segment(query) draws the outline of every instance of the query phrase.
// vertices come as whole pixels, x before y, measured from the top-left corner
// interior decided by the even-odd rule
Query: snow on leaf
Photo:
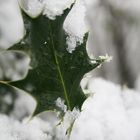
[[[43,15],[45,15],[49,18],[53,20],[57,17],[56,16],[62,15],[64,10],[68,8],[70,8],[71,4],[74,3],[75,0],[43,0],[43,3],[45,7],[44,8]]]
[[[65,22],[64,23],[64,29],[67,34],[68,34],[67,41],[68,48],[67,49],[70,53],[74,50],[77,45],[77,43],[81,44],[83,43],[83,39],[86,32],[87,33],[89,29],[87,24],[85,14],[86,16],[86,9],[85,4],[83,0],[77,0],[75,3],[75,4],[70,12],[66,18]]]
[[[19,3],[21,7],[24,11],[27,14],[31,17],[33,18],[37,17],[41,14],[42,14],[49,18],[50,19],[54,20],[56,16],[62,15],[64,10],[68,8],[70,8],[71,4],[74,3],[75,0],[58,0],[60,1],[54,0],[19,0]]]

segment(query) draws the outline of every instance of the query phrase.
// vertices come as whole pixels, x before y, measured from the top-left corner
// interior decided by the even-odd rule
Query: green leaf
[[[31,95],[35,98],[37,102],[37,106],[33,114],[35,115],[47,110],[59,110],[60,108],[56,105],[56,101],[59,97],[63,99],[69,110],[71,110],[75,107],[78,107],[80,110],[83,103],[86,98],[80,86],[80,82],[84,75],[105,61],[102,59],[96,59],[94,64],[91,63],[86,50],[86,43],[88,35],[85,35],[84,42],[82,45],[78,45],[73,53],[69,53],[67,50],[66,37],[67,37],[63,29],[63,23],[69,11],[70,10],[65,10],[63,16],[58,16],[55,20],[51,20],[44,16],[40,16],[36,19],[32,19],[23,13],[26,31],[26,35],[22,41],[11,48],[11,50],[19,50],[28,53],[31,59],[31,68],[25,78],[21,80],[17,81],[12,81],[8,83],[10,85],[25,91]]]

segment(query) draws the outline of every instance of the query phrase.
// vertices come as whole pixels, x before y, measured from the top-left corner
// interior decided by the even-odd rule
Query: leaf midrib
[[[64,93],[64,96],[66,100],[67,105],[69,110],[71,110],[71,108],[68,96],[68,92],[67,92],[65,84],[61,70],[58,59],[55,48],[53,39],[52,28],[50,23],[49,22],[50,30],[50,34],[51,38],[50,36],[51,39],[52,47],[55,59],[56,65],[57,65],[57,69],[59,74],[60,80],[61,81]]]

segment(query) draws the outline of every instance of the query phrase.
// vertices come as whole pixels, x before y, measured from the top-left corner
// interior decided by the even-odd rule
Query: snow
[[[62,122],[56,127],[56,136],[58,140],[68,140],[71,132],[70,131],[72,130],[70,130],[73,125],[74,121],[79,117],[80,113],[80,111],[78,109],[74,108],[73,111],[68,111],[66,112]]]
[[[59,1],[53,0],[49,1],[51,0],[19,0],[20,5],[23,10],[31,17],[33,18],[37,17],[41,14],[42,14],[51,19],[54,20],[56,16],[62,15],[64,10],[68,8],[70,8],[71,4],[75,1],[73,0],[63,0]]]
[[[22,39],[25,33],[23,22],[23,21],[20,11],[17,1],[18,0],[1,0],[0,3],[0,48],[9,48],[9,46],[11,46],[17,42],[21,39]]]
[[[58,98],[55,103],[57,104],[55,105],[63,111],[66,112],[67,111],[67,107],[64,103],[64,100],[60,98]]]
[[[19,120],[21,120],[26,117],[30,117],[35,109],[36,105],[36,102],[33,97],[26,93],[22,91],[18,91],[18,95],[16,96],[18,96],[16,100],[15,101],[14,105],[14,109],[13,109],[11,114],[10,115],[10,116]]]
[[[136,91],[125,88],[124,89],[118,85],[116,85],[112,83],[99,78],[100,79],[91,79],[91,81],[89,81],[88,90],[89,88],[90,97],[86,100],[84,104],[83,103],[82,111],[79,117],[75,122],[73,130],[71,136],[71,140],[79,139],[82,140],[132,140],[136,140],[140,139],[140,133],[139,135],[140,127],[140,94]]]
[[[68,8],[70,8],[71,4],[76,0],[58,0],[60,1],[56,0],[43,0],[43,4],[45,5],[43,13],[43,15],[45,15],[49,18],[53,20],[54,20],[56,16],[62,15],[64,10]]]
[[[29,118],[24,118],[21,122],[5,115],[0,114],[0,140],[23,140],[27,139],[32,140],[51,140],[55,137],[59,140],[67,140],[69,137],[69,135],[65,135],[68,130],[74,121],[75,121],[70,137],[70,140],[74,140],[78,139],[83,140],[140,140],[140,133],[139,135],[140,128],[140,93],[126,87],[122,87],[120,86],[100,78],[91,78],[84,83],[88,89],[90,94],[88,98],[84,103],[82,107],[82,112],[80,113],[76,108],[72,111],[67,111],[62,122],[58,125],[60,119],[53,119],[50,121],[46,119],[48,115],[49,117],[49,112],[43,113],[45,118],[37,116],[33,119],[29,121]],[[30,108],[30,103],[26,101],[27,106]],[[23,99],[28,100],[27,97]],[[60,99],[59,100],[60,103]]]
[[[4,51],[0,53],[0,79],[3,80],[1,79],[6,78],[12,80],[18,80],[25,76],[27,73],[30,60],[29,56],[28,56],[24,54],[20,54],[16,52]],[[17,59],[17,55],[19,56],[19,54],[22,59]]]
[[[105,60],[107,61],[105,62],[110,62],[113,58],[113,57],[108,55],[107,53],[105,56],[99,56],[100,59]]]
[[[70,12],[66,18],[64,24],[64,29],[67,34],[68,34],[67,41],[68,46],[67,50],[71,53],[71,52],[76,49],[75,48],[78,42],[79,44],[83,43],[83,39],[86,32],[87,33],[89,30],[88,25],[86,21],[86,8],[83,0],[77,0],[75,4]]]
[[[30,17],[34,18],[38,16],[42,13],[44,6],[42,2],[38,0],[19,0],[19,3],[21,7]]]
[[[30,121],[25,119],[23,122],[21,122],[17,121],[4,115],[0,115],[0,140],[26,140],[24,139],[29,140],[45,140],[45,139],[49,140],[49,137],[46,132],[47,132],[48,129],[50,129],[49,123],[48,125],[45,121],[45,124],[41,119],[37,118],[36,118],[29,122]]]

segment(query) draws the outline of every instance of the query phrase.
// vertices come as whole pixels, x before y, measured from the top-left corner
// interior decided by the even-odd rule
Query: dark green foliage
[[[26,35],[22,41],[11,48],[11,50],[18,50],[23,51],[29,55],[31,59],[31,63],[30,64],[31,68],[25,78],[19,81],[12,81],[8,83],[8,84],[18,88],[30,94],[35,98],[37,102],[37,106],[35,111],[33,115],[40,113],[47,110],[57,110],[61,109],[56,106],[56,101],[59,97],[63,99],[69,110],[71,110],[75,107],[78,107],[80,110],[83,103],[86,98],[80,86],[80,82],[85,73],[91,71],[105,61],[101,59],[96,59],[94,64],[91,63],[86,51],[86,43],[88,35],[85,36],[83,45],[78,45],[73,53],[70,53],[66,50],[67,46],[66,41],[66,37],[65,33],[63,29],[63,23],[69,11],[70,10],[66,10],[62,16],[58,16],[55,20],[51,20],[43,16],[39,16],[38,18],[34,19],[29,18],[27,15],[23,14],[26,30]]]

